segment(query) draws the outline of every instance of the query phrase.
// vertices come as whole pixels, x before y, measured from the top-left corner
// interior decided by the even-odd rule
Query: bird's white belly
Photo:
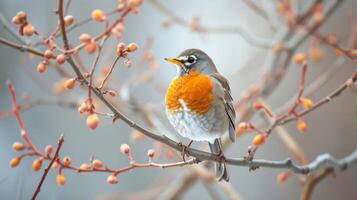
[[[199,115],[191,111],[186,107],[184,102],[180,99],[181,108],[175,111],[166,111],[167,115],[170,122],[180,135],[188,138],[195,141],[207,141],[213,144],[215,139],[219,138],[228,131],[228,121],[227,116],[223,107],[218,106],[214,106],[207,112],[205,114]]]

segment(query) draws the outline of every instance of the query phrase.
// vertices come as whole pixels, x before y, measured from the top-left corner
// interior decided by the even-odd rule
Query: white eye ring
[[[191,55],[187,58],[187,62],[191,64],[195,63],[197,59],[196,56],[192,55]]]

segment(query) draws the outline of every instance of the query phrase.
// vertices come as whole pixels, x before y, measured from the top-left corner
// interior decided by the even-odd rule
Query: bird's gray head
[[[174,64],[177,66],[177,76],[184,76],[188,74],[192,71],[194,71],[199,72],[199,73],[208,75],[209,74],[216,73],[217,71],[215,65],[212,60],[206,53],[199,49],[188,49],[184,51],[176,58],[165,58],[165,60]]]

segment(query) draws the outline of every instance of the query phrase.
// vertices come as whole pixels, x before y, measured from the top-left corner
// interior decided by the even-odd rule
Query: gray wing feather
[[[235,132],[235,118],[236,116],[233,104],[233,99],[231,95],[231,91],[228,80],[224,77],[221,75],[217,73],[213,74],[210,75],[210,76],[219,82],[222,87],[224,91],[223,100],[225,105],[225,109],[230,121],[229,126],[229,136],[232,142],[236,141],[235,140],[236,135]]]

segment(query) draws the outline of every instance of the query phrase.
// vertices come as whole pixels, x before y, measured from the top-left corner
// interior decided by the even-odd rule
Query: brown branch
[[[33,54],[39,56],[43,57],[44,55],[44,53],[34,49],[28,46],[24,45],[20,45],[9,41],[1,37],[0,38],[0,43],[4,44],[5,45],[16,49],[22,52],[28,52]],[[54,55],[53,58],[55,58]]]
[[[109,71],[105,76],[100,85],[98,88],[100,90],[102,89],[105,83],[113,71],[116,64],[119,60],[121,56],[117,56],[111,66]]]
[[[349,87],[349,84],[352,84],[356,82],[357,80],[357,70],[353,73],[352,77],[336,89],[327,96],[320,100],[312,107],[301,112],[298,112],[297,115],[301,117],[309,113],[325,104],[329,102],[334,98],[338,96]],[[296,120],[296,117],[292,116],[292,117],[286,119],[279,122],[278,125],[282,125],[294,120]]]
[[[60,150],[64,141],[64,138],[63,133],[58,140],[58,144],[54,155],[52,159],[49,163],[44,172],[41,178],[39,183],[38,184],[32,197],[32,200],[35,200],[40,191],[41,187],[43,183],[46,178],[46,177],[52,166],[55,162],[58,159]]]
[[[314,189],[317,184],[334,171],[333,168],[329,167],[328,167],[321,169],[317,174],[313,174],[311,178],[310,177],[304,185],[303,190],[301,194],[300,200],[308,200],[310,199]]]

